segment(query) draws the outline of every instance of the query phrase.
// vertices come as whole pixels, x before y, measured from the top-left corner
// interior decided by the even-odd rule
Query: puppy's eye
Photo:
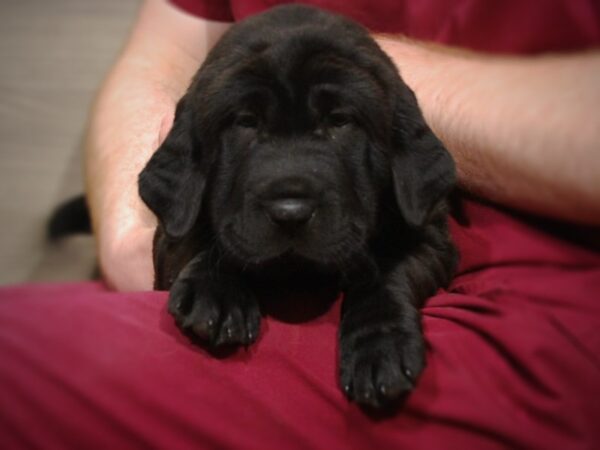
[[[259,124],[259,118],[254,114],[245,112],[238,115],[235,121],[235,125],[245,128],[257,128]]]
[[[351,123],[353,118],[348,114],[343,112],[331,112],[327,117],[328,124],[332,127],[342,127]]]

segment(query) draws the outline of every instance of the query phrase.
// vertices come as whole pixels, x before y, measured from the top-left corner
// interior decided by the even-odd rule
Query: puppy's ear
[[[454,161],[446,149],[425,122],[414,94],[410,88],[400,81],[397,93],[392,128],[392,144],[393,148],[391,159],[394,189],[397,202],[401,212],[406,222],[410,227],[417,228],[426,223],[430,212],[453,188],[456,180]]]
[[[200,163],[200,152],[199,143],[195,142],[193,134],[192,114],[185,95],[179,102],[176,109],[173,127],[162,144],[154,154],[140,174],[138,182],[139,192],[142,199],[157,217],[167,235],[171,237],[182,237],[191,229],[199,214],[206,177]]]

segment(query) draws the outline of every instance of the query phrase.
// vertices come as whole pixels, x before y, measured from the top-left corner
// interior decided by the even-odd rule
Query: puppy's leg
[[[345,293],[340,330],[340,371],[341,385],[348,398],[364,406],[378,409],[389,405],[393,405],[412,389],[425,364],[425,346],[422,334],[418,308],[423,301],[448,282],[455,262],[455,253],[449,241],[447,252],[441,252],[432,245],[423,244],[395,264],[378,264],[373,259],[370,281],[361,285],[348,286]]]
[[[416,308],[390,287],[384,285],[367,292],[360,290],[347,292],[343,307],[340,335],[340,370],[341,384],[347,396],[361,405],[379,408],[394,401],[412,389],[415,381],[424,367],[424,343],[421,332],[419,314]]]
[[[230,345],[248,345],[255,341],[259,333],[260,325],[260,312],[258,303],[239,274],[216,270],[214,262],[207,252],[201,252],[188,263],[178,276],[170,290],[169,311],[175,318],[178,324],[184,331],[189,332],[213,346]]]

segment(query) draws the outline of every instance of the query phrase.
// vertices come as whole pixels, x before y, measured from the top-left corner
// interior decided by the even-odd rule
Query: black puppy
[[[448,235],[446,198],[455,181],[453,160],[423,120],[413,92],[402,82],[393,63],[360,26],[339,16],[305,6],[281,6],[235,25],[215,46],[177,106],[174,127],[139,177],[140,196],[160,220],[154,243],[155,288],[170,289],[169,310],[182,328],[213,346],[251,343],[258,337],[261,315],[252,285],[259,279],[264,283],[282,273],[303,275],[318,271],[333,276],[345,295],[339,336],[341,385],[349,398],[365,406],[383,407],[411,389],[424,366],[424,346],[418,309],[426,298],[450,281],[457,257]]]

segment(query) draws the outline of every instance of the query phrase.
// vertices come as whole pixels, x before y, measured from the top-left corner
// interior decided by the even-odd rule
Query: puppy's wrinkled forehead
[[[303,104],[307,99],[319,103],[311,106],[318,108],[333,108],[338,106],[355,107],[368,105],[373,101],[381,101],[384,97],[384,90],[382,85],[373,74],[365,68],[360,66],[334,48],[326,48],[319,52],[298,51],[282,65],[278,66],[280,52],[285,54],[285,49],[290,46],[281,45],[274,48],[272,53],[259,57],[250,66],[249,78],[258,73],[258,78],[254,79],[255,85],[260,86],[263,80],[270,80],[269,87],[279,90],[278,94],[287,100],[293,101],[296,105]],[[247,73],[242,69],[240,74],[244,79]],[[266,78],[261,78],[261,70]]]
[[[226,114],[231,115],[232,107],[251,110],[265,115],[272,114],[274,118],[287,119],[298,125],[304,123],[308,116],[326,113],[339,108],[363,121],[366,128],[387,116],[390,108],[387,75],[382,68],[380,50],[371,48],[369,54],[360,54],[361,49],[350,45],[346,42],[337,42],[320,30],[293,29],[281,34],[279,39],[263,38],[259,35],[247,42],[237,44],[234,51],[209,61],[202,80],[198,80],[198,88],[203,94],[200,104],[210,106],[204,109],[212,113],[211,123],[227,121]]]

